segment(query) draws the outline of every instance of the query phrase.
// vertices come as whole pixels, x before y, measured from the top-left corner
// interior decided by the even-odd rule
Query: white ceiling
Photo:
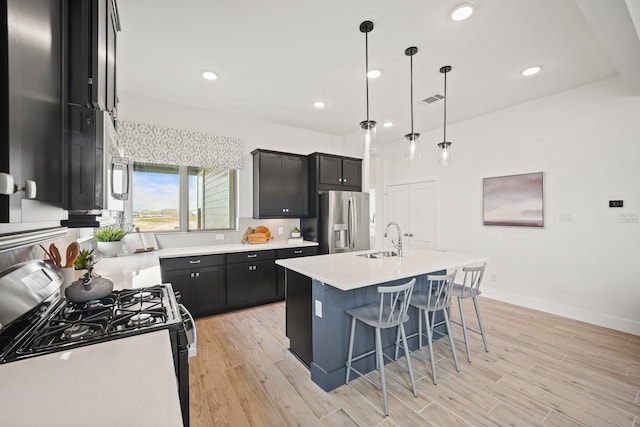
[[[414,58],[415,131],[421,132],[441,126],[443,101],[427,105],[417,101],[443,91],[443,76],[438,70],[443,65],[454,66],[448,77],[448,123],[463,120],[618,74],[627,80],[632,91],[640,72],[640,43],[630,10],[640,11],[636,0],[475,0],[476,12],[468,21],[454,22],[448,17],[452,8],[465,0],[324,0],[320,1],[282,0],[120,0],[118,4],[122,29],[118,49],[118,81],[121,100],[132,94],[343,136],[358,130],[358,123],[365,119],[365,39],[358,26],[364,20],[373,20],[375,27],[369,35],[369,68],[381,68],[383,76],[370,82],[370,118],[379,122],[391,121],[396,125],[388,130],[379,126],[378,141],[398,140],[410,130],[409,58],[403,52],[409,45],[420,49]],[[542,65],[543,71],[534,77],[523,78],[519,72],[531,65]],[[219,74],[218,81],[204,81],[201,71],[212,70]],[[604,3],[617,11],[610,19],[602,19]],[[320,112],[311,106],[314,100],[324,100],[328,106]],[[630,56],[638,61],[621,61]]]

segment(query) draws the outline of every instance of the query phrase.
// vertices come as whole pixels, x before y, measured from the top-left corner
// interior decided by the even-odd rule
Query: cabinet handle
[[[247,258],[256,258],[257,256],[257,254],[251,254],[247,255]]]
[[[347,181],[347,180],[345,177],[342,181],[344,182],[342,183],[346,183]]]
[[[409,237],[413,237],[413,233],[409,233]]]
[[[303,250],[294,250],[293,253],[296,254],[302,254],[303,252]]]
[[[194,273],[190,273],[190,277],[193,278],[194,277]]]
[[[199,278],[199,272],[197,272],[196,274],[195,272],[195,277],[198,278]]]
[[[192,264],[198,264],[202,261],[200,260],[190,260],[189,263]]]
[[[248,270],[250,271],[254,271],[256,270],[256,266],[250,265],[249,267],[248,265]]]
[[[342,179],[340,178],[337,180],[340,182],[342,182]]]

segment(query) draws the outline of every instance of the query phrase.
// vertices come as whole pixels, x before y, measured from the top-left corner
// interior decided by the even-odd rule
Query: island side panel
[[[373,285],[349,291],[343,291],[316,280],[312,282],[313,332],[313,360],[311,364],[311,379],[325,391],[330,391],[345,384],[347,358],[351,318],[345,311],[379,301],[378,285],[397,285],[405,283],[411,279],[401,279]],[[357,321],[354,345],[354,356],[375,348],[374,329]],[[395,349],[394,345],[396,328],[383,331],[382,338],[385,355],[393,357]],[[375,357],[373,354],[354,363],[354,367],[361,372],[366,373],[375,369]],[[410,320],[404,324],[407,336],[418,331],[418,311],[412,308],[409,312]],[[414,291],[425,291],[427,284],[426,275],[417,276]],[[418,349],[418,340],[416,336],[408,341],[410,350]],[[316,313],[317,300],[322,306],[322,318]],[[443,270],[429,274],[444,274]],[[351,378],[357,378],[357,374],[352,372]]]
[[[289,348],[292,353],[309,368],[313,356],[312,351],[312,280],[308,277],[296,272],[292,270],[285,269],[286,319],[286,335],[289,339]]]

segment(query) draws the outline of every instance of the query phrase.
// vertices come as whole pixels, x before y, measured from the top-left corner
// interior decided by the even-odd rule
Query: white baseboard
[[[489,298],[545,312],[617,330],[640,336],[640,321],[622,318],[556,303],[536,298],[492,289],[484,288],[482,291],[482,296]]]

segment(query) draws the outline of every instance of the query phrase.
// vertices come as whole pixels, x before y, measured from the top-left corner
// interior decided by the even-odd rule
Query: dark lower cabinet
[[[308,367],[310,367],[313,357],[312,324],[312,280],[308,277],[291,270],[286,270],[286,335],[289,339],[290,343],[290,351],[296,356]]]
[[[201,317],[224,311],[226,307],[226,297],[224,255],[208,255],[199,257],[186,257],[161,259],[162,281],[172,283],[173,290],[181,293],[181,303],[196,317]]]
[[[317,245],[312,247],[305,247],[289,248],[277,250],[276,257],[278,259],[282,259],[300,257],[317,255],[318,249]],[[285,268],[277,265],[277,295],[279,300],[285,299]]]
[[[270,249],[265,251],[246,252],[227,255],[227,308],[231,309],[261,304],[277,300],[277,290],[274,258],[276,252]]]

